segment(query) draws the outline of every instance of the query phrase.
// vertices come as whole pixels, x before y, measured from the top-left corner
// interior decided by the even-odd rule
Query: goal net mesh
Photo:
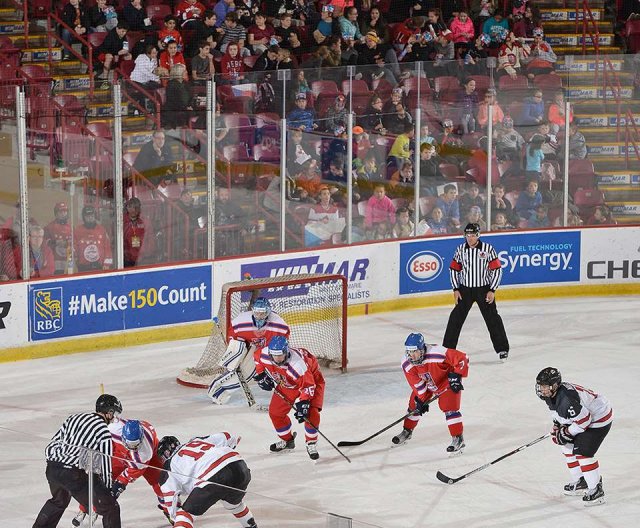
[[[184,385],[207,388],[214,378],[227,371],[218,364],[227,347],[227,335],[233,319],[243,312],[250,310],[256,298],[267,297],[273,309],[291,328],[290,345],[307,349],[318,358],[323,366],[346,369],[346,279],[340,275],[314,274],[294,275],[296,276],[253,279],[224,284],[218,312],[218,324],[220,331],[215,327],[202,355],[195,367],[186,368],[178,377],[178,382]],[[253,373],[253,357],[247,357],[240,368],[246,379]]]

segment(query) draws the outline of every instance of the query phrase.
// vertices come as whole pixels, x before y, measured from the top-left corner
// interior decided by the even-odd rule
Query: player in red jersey
[[[402,362],[402,368],[412,391],[409,401],[409,411],[417,411],[404,420],[403,429],[398,435],[393,437],[392,442],[398,446],[411,438],[413,429],[417,426],[420,416],[429,410],[428,400],[436,394],[441,394],[438,400],[439,407],[445,414],[447,425],[452,438],[451,444],[447,448],[448,453],[460,453],[464,447],[462,415],[460,411],[461,396],[460,392],[463,388],[461,378],[468,375],[468,358],[465,353],[438,345],[425,344],[423,334],[411,332],[405,341],[406,354]]]
[[[127,486],[142,476],[152,487],[159,501],[158,506],[167,517],[168,512],[164,502],[159,482],[162,465],[162,460],[156,455],[159,441],[154,427],[145,421],[119,419],[108,425],[113,439],[113,460],[112,465],[113,483],[111,492],[117,499]],[[73,526],[80,526],[86,514],[84,507],[80,505],[80,510],[72,522]]]
[[[274,390],[269,407],[269,415],[276,431],[281,440],[269,446],[272,453],[295,449],[295,432],[291,432],[291,421],[288,416],[291,409],[295,408],[295,417],[299,423],[305,422],[305,437],[307,451],[311,459],[317,460],[319,456],[316,445],[318,433],[317,428],[320,423],[320,413],[323,404],[325,381],[319,367],[317,359],[306,349],[289,347],[287,339],[283,336],[275,336],[267,346],[255,353],[256,374],[255,379],[262,390]]]
[[[54,210],[55,219],[45,227],[45,239],[54,253],[54,266],[56,275],[64,274],[67,270],[67,265],[70,258],[71,242],[71,226],[69,222],[68,210],[67,203],[60,202],[55,205]]]
[[[83,224],[75,228],[74,233],[74,253],[76,260],[77,268],[79,272],[98,270],[107,270],[112,268],[113,263],[111,243],[106,230],[103,226],[97,223],[97,216],[95,207],[92,205],[85,205],[82,210],[82,214]]]

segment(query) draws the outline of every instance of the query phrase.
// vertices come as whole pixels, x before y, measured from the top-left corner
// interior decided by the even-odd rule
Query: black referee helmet
[[[472,234],[479,235],[480,233],[480,225],[477,223],[468,223],[465,228],[464,230],[464,234]]]
[[[107,394],[101,394],[96,401],[96,413],[122,413],[122,404],[115,396]]]

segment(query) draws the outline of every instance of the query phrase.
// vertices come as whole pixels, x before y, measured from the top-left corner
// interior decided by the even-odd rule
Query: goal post
[[[214,328],[201,357],[195,366],[184,369],[177,378],[177,382],[183,385],[198,388],[207,388],[213,379],[226,370],[218,364],[226,349],[231,323],[240,313],[250,310],[255,298],[264,297],[268,299],[274,312],[281,316],[291,329],[290,346],[308,349],[322,365],[347,371],[347,280],[343,275],[317,273],[252,279],[228,283],[223,286],[218,311],[219,326],[224,334]],[[252,356],[240,365],[241,373],[247,378],[251,376],[254,366]]]

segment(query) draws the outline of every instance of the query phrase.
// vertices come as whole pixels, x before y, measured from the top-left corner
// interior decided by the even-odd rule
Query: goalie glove
[[[429,410],[429,404],[427,401],[423,401],[417,396],[416,395],[414,399],[415,407],[415,413],[421,415],[426,414]]]
[[[559,445],[564,445],[568,444],[573,443],[574,437],[570,434],[568,430],[569,426],[565,425],[561,425],[555,432],[554,441]]]
[[[295,405],[295,413],[294,415],[298,422],[302,424],[308,416],[310,408],[310,402],[307,400],[298,401]]]
[[[266,370],[255,376],[255,380],[260,388],[266,391],[270,391],[274,389],[275,385],[274,381],[271,377],[267,375]]]
[[[115,481],[112,485],[111,489],[111,493],[113,497],[117,499],[122,493],[126,488],[126,484],[124,484],[118,481]]]
[[[461,375],[454,372],[449,372],[448,377],[449,385],[451,389],[454,393],[457,393],[464,389],[464,388],[461,382]]]

